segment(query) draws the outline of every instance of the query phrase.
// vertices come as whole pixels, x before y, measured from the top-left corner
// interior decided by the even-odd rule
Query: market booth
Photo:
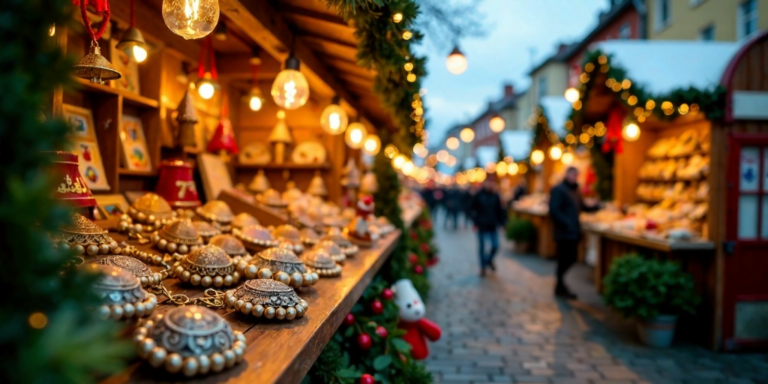
[[[611,174],[598,176],[611,180],[615,203],[621,210],[607,210],[585,217],[585,232],[600,236],[595,282],[598,288],[613,259],[629,253],[676,260],[693,276],[703,302],[695,319],[684,319],[683,332],[716,350],[735,350],[766,346],[767,341],[768,265],[764,257],[768,252],[768,237],[764,194],[766,179],[765,145],[768,141],[768,86],[765,75],[768,33],[744,43],[660,42],[609,42],[598,44],[584,68],[583,83],[587,84],[579,102],[576,126],[607,125],[604,155],[613,163]],[[646,95],[665,95],[655,99]]]
[[[317,281],[317,274],[293,272],[287,280],[292,287],[304,289],[291,307],[270,315],[293,320],[282,322],[254,321],[244,307],[220,306],[214,309],[249,346],[232,353],[243,353],[243,363],[204,378],[205,382],[299,382],[397,245],[401,233],[382,219],[365,227],[378,229],[379,240],[364,238],[354,245],[339,233],[324,235],[327,228],[342,228],[356,220],[354,200],[362,187],[368,194],[363,178],[362,152],[375,153],[380,149],[376,128],[391,129],[392,120],[373,91],[374,72],[357,66],[355,30],[323,2],[284,1],[276,8],[265,2],[218,1],[222,10],[217,29],[205,39],[183,40],[165,26],[159,1],[111,1],[111,23],[91,10],[82,11],[94,26],[101,51],[96,53],[91,37],[78,27],[55,30],[57,43],[68,53],[77,58],[92,53],[89,71],[107,59],[122,78],[109,81],[110,70],[103,72],[105,83],[77,77],[73,91],[57,91],[52,98],[52,115],[64,117],[76,130],[74,150],[80,157],[79,175],[70,166],[64,191],[82,191],[77,182],[82,179],[94,194],[99,207],[84,214],[93,215],[101,229],[118,230],[108,235],[151,265],[152,277],[166,273],[161,261],[146,255],[182,252],[157,293],[155,313],[168,313],[181,301],[206,305],[222,299],[204,288],[228,286],[247,270],[222,269],[227,275],[201,277],[188,271],[204,274],[221,266],[203,268],[182,257],[212,236],[230,231],[251,250],[272,246],[298,252],[324,239],[335,243],[347,258],[341,276]],[[103,381],[109,383],[176,381],[179,377],[137,361],[126,371]],[[140,28],[146,61],[139,63],[129,58],[119,44],[128,27]],[[299,79],[281,89],[282,106],[273,101],[269,90],[286,69],[299,70],[306,78],[306,85]],[[346,136],[329,134],[348,114],[350,125]],[[314,259],[319,275],[335,276],[341,267],[320,268],[321,259]],[[405,218],[410,225],[420,213],[419,205],[410,204]],[[170,218],[192,217],[193,221],[168,229]],[[339,104],[330,119],[323,113],[331,103]],[[278,259],[274,267],[290,265],[295,261]],[[290,103],[303,98],[307,103],[298,108]],[[295,207],[289,203],[301,199],[307,203]],[[372,206],[356,206],[369,214]],[[270,235],[267,226],[277,227]]]

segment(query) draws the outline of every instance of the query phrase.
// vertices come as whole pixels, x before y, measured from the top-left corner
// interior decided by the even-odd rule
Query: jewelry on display
[[[234,219],[234,215],[229,207],[225,202],[217,200],[213,200],[208,202],[204,205],[196,209],[196,214],[212,224],[223,232],[230,232],[231,228],[231,223]]]
[[[309,270],[316,273],[321,277],[336,277],[341,275],[342,271],[342,267],[332,260],[329,254],[322,248],[317,249],[312,249],[302,256],[302,260]]]
[[[131,273],[140,280],[141,286],[145,288],[159,284],[167,275],[167,271],[159,272],[154,272],[143,262],[135,258],[126,256],[108,256],[97,261],[96,262],[97,264],[106,265],[122,269]]]
[[[235,237],[243,242],[247,248],[253,252],[259,252],[277,246],[279,242],[274,238],[268,229],[259,225],[254,225],[246,227],[242,229],[233,229],[232,233]]]
[[[231,224],[233,228],[241,229],[248,226],[255,225],[259,225],[259,221],[251,215],[247,213],[241,213],[236,215]]]
[[[195,228],[198,234],[203,240],[204,242],[208,242],[213,237],[221,234],[223,232],[213,224],[209,222],[205,221],[193,221],[193,225]]]
[[[284,224],[277,227],[272,231],[272,235],[278,240],[282,241],[288,245],[290,250],[298,255],[302,253],[304,249],[303,245],[302,245],[300,233],[298,229],[292,225]]]
[[[227,253],[230,257],[241,256],[245,256],[249,254],[247,250],[242,242],[232,235],[226,234],[218,235],[210,239],[209,245],[214,245],[219,247]]]
[[[321,240],[312,248],[321,250],[328,254],[331,259],[335,262],[343,265],[346,259],[346,255],[336,243],[331,240]]]
[[[317,273],[308,272],[305,265],[294,253],[287,249],[278,247],[268,249],[257,254],[254,256],[236,257],[232,260],[236,265],[236,270],[247,279],[274,279],[295,288],[312,286],[318,281],[319,277]]]
[[[136,318],[151,314],[157,304],[157,299],[155,295],[144,290],[141,286],[140,280],[132,273],[127,270],[107,265],[92,263],[85,266],[87,272],[100,274],[99,278],[92,287],[97,296],[101,298],[103,305],[98,308],[99,315],[105,319],[115,319],[115,320]]]
[[[246,280],[243,285],[235,289],[227,291],[225,301],[228,308],[238,310],[244,314],[260,318],[283,320],[291,320],[302,317],[308,309],[308,303],[299,297],[291,287],[279,281],[266,279]]]
[[[200,286],[207,288],[212,286],[218,288],[223,286],[228,287],[237,283],[240,279],[242,272],[235,271],[235,266],[230,258],[225,251],[214,245],[206,245],[198,247],[175,263],[172,268],[173,275],[184,283],[188,283],[194,286]]]
[[[187,254],[199,246],[203,244],[203,240],[198,234],[192,221],[188,219],[180,219],[164,226],[162,229],[153,233],[150,238],[152,244],[162,251],[166,251],[171,254],[178,253],[182,255]]]
[[[150,192],[137,199],[129,208],[127,214],[123,214],[118,225],[118,231],[129,234],[132,239],[143,232],[150,233],[177,219],[178,213],[174,211],[165,199],[154,193]]]
[[[351,241],[342,234],[339,230],[331,229],[326,236],[321,239],[326,240],[330,240],[334,242],[348,258],[355,255],[359,252],[359,247],[351,242]]]
[[[317,244],[320,239],[320,235],[313,229],[308,227],[300,229],[300,238],[302,243],[307,247],[311,247]]]

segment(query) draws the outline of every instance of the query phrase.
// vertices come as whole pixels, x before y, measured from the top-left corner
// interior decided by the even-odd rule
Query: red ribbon
[[[623,152],[622,131],[622,127],[625,115],[620,108],[616,107],[610,111],[606,126],[607,130],[604,142],[601,150],[605,153],[612,151],[613,149],[615,153],[619,154]]]
[[[80,7],[83,20],[86,29],[92,40],[96,41],[100,39],[109,23],[110,15],[109,0],[73,0],[73,4]],[[99,31],[94,32],[89,18],[87,12],[87,7],[88,5],[92,6],[97,14],[102,15],[104,18],[101,25],[98,30]]]
[[[201,49],[201,53],[200,60],[198,68],[198,78],[201,79],[205,76],[205,67],[206,51],[208,51],[211,76],[212,80],[217,80],[218,76],[217,71],[215,60],[215,54],[212,45],[213,45],[211,36],[207,36],[203,41],[203,45]]]

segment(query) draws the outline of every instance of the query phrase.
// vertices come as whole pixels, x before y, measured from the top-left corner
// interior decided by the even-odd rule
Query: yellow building
[[[737,41],[746,39],[761,30],[768,29],[768,0],[646,0],[648,20],[648,40],[696,40]]]

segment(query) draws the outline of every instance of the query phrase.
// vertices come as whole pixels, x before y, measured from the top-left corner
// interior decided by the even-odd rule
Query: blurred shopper
[[[579,216],[580,211],[593,211],[598,209],[597,205],[586,206],[578,190],[578,170],[574,167],[569,167],[566,171],[563,181],[550,191],[549,214],[554,224],[554,238],[556,245],[557,268],[556,273],[557,281],[555,289],[555,296],[571,299],[576,299],[576,295],[572,293],[564,283],[564,276],[570,267],[577,261],[578,251],[578,246],[581,236],[581,230]]]
[[[446,212],[445,223],[445,228],[448,229],[448,225],[452,222],[454,231],[458,229],[458,215],[461,208],[461,193],[455,186],[451,186],[446,190],[444,200],[444,204]]]
[[[493,260],[497,251],[499,246],[498,233],[497,228],[504,224],[504,213],[499,195],[495,190],[495,183],[493,179],[487,178],[483,183],[481,190],[476,193],[472,200],[470,211],[470,216],[473,220],[478,234],[479,252],[480,266],[481,270],[480,275],[484,277],[486,273],[486,267],[494,271],[496,270]],[[486,243],[490,243],[490,249],[486,253]]]
[[[512,201],[517,201],[522,197],[528,194],[528,190],[527,181],[525,178],[521,178],[517,185],[516,185],[514,189]]]
[[[464,218],[463,225],[465,228],[473,226],[471,215],[471,207],[474,196],[474,192],[471,186],[462,187],[461,193],[460,208]]]

